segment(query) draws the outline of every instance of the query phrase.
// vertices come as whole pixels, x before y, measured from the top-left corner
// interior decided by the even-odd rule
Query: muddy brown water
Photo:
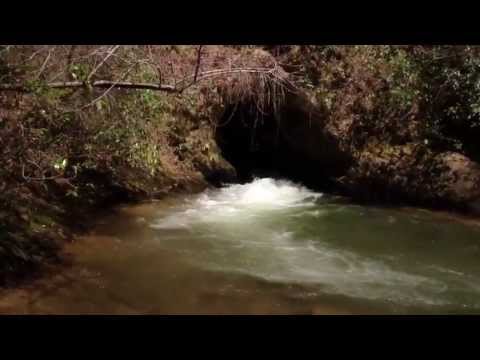
[[[449,314],[480,313],[480,227],[477,222],[419,209],[389,209],[348,204],[345,200],[314,192],[286,181],[263,178],[247,184],[208,190],[200,194],[173,197],[160,201],[118,208],[110,215],[100,219],[92,232],[75,240],[66,250],[74,259],[72,265],[27,286],[0,294],[0,312],[18,314]]]

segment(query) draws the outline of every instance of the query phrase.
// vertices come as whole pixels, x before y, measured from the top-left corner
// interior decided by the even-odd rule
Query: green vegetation
[[[306,79],[307,87],[313,87],[316,94],[333,116],[352,120],[352,131],[356,131],[355,136],[356,141],[365,143],[367,138],[375,137],[395,143],[426,140],[434,144],[437,149],[460,151],[475,159],[479,159],[480,150],[474,138],[478,135],[479,122],[480,72],[480,48],[475,46],[302,46],[285,54],[286,60],[300,65],[307,75]]]
[[[75,223],[89,222],[85,215],[115,202],[159,196],[169,189],[195,182],[205,186],[205,181],[198,172],[199,167],[205,172],[223,162],[219,154],[212,162],[212,155],[204,152],[205,145],[212,142],[213,131],[195,132],[195,142],[190,139],[192,132],[207,118],[211,119],[210,108],[204,103],[199,107],[202,94],[194,90],[184,96],[149,90],[96,89],[88,88],[49,88],[47,77],[55,78],[63,57],[52,58],[52,72],[36,76],[43,63],[13,67],[13,62],[20,64],[19,58],[30,58],[35,51],[24,46],[0,53],[1,83],[22,83],[27,92],[0,92],[1,109],[0,134],[2,141],[0,165],[0,218],[2,226],[0,233],[0,285],[14,276],[30,272],[39,265],[56,259],[59,241],[69,237],[70,229],[82,230]],[[138,59],[138,53],[126,51],[123,60],[137,59],[136,71],[130,81],[153,81],[152,68]],[[72,63],[66,72],[67,81],[85,80],[95,66],[88,63]],[[102,79],[115,79],[133,67],[128,62],[111,64],[110,72],[103,70]]]

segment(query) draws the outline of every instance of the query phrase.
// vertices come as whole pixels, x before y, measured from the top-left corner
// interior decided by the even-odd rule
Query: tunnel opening
[[[257,177],[267,177],[287,179],[304,185],[314,189],[336,193],[337,185],[336,178],[344,173],[348,165],[348,160],[339,155],[334,144],[329,141],[322,131],[322,124],[320,119],[312,118],[311,113],[307,114],[305,105],[297,102],[289,102],[276,111],[261,112],[254,104],[248,103],[228,106],[218,124],[216,132],[216,139],[224,157],[237,171],[237,180],[242,183],[250,181]]]

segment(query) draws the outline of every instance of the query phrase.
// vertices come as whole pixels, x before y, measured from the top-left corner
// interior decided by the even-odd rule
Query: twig
[[[33,53],[28,59],[24,60],[24,62],[20,65],[24,65],[28,62],[32,60],[32,59],[46,48],[48,47],[45,45],[43,46],[40,47],[40,48],[33,52]]]
[[[76,167],[73,167],[74,171],[74,175],[70,177],[66,178],[62,175],[64,174],[59,174],[54,176],[46,177],[30,177],[25,175],[25,165],[22,165],[22,178],[27,181],[43,181],[52,180],[60,178],[64,178],[67,180],[72,180],[76,178],[78,174],[77,169]],[[35,165],[40,169],[40,167],[36,164],[30,161],[29,162]]]
[[[30,177],[25,175],[25,165],[22,165],[22,178],[27,181],[41,181],[52,180],[60,177],[63,175],[59,175],[48,177]]]
[[[197,56],[195,70],[194,72],[192,81],[186,86],[178,90],[181,93],[189,87],[190,87],[196,83],[201,61],[201,52],[203,45],[200,45],[197,50]],[[183,82],[184,80],[180,81]]]
[[[51,56],[52,50],[53,49],[50,49],[43,63],[36,76],[35,75],[35,79],[39,79],[41,75],[45,69],[46,66]]]
[[[197,54],[197,58],[196,65],[193,82],[194,83],[196,82],[198,73],[200,67],[201,57],[201,53],[203,45],[201,45],[198,47]]]
[[[224,123],[216,124],[215,128],[226,126],[232,119],[237,110],[239,103],[238,105],[238,101],[237,103],[235,103],[234,109],[232,111],[229,117]]]
[[[177,86],[176,75],[174,67],[172,62],[169,62],[169,64],[171,68],[172,73],[174,80],[174,87],[176,88]]]
[[[8,52],[10,49],[11,47],[12,49],[13,45],[6,45],[6,46],[0,49],[0,53],[3,52]]]
[[[113,47],[112,48],[104,58],[90,73],[87,77],[85,82],[89,82],[91,78],[98,70],[113,54],[120,46],[121,45],[117,45]]]
[[[70,69],[72,64],[73,58],[74,53],[78,45],[72,45],[69,50],[67,58],[66,70],[69,77],[70,77]]]
[[[123,80],[124,80],[137,64],[133,64],[122,76],[119,80],[115,82],[103,93],[88,104],[83,106],[82,106],[80,110],[82,110],[94,104],[100,100],[104,97],[117,85]]]
[[[159,80],[159,84],[161,85],[163,80],[162,78],[162,74],[161,69],[158,65],[156,69],[158,74]]]

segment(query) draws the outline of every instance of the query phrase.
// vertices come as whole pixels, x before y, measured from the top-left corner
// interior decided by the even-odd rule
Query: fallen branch
[[[116,88],[139,89],[146,89],[163,91],[170,92],[178,92],[174,86],[145,83],[122,82],[99,80],[88,84],[92,87],[105,88],[110,88],[113,84]],[[54,88],[73,88],[86,87],[88,83],[80,81],[71,81],[69,82],[59,82],[47,83],[45,87]],[[0,90],[9,91],[30,92],[33,91],[24,85],[7,84],[0,84]]]
[[[212,70],[187,76],[173,85],[167,85],[148,83],[140,83],[124,81],[117,81],[99,80],[91,82],[76,81],[56,82],[48,83],[44,85],[49,88],[77,88],[84,87],[109,88],[111,87],[129,89],[139,89],[159,91],[174,93],[181,93],[188,88],[200,81],[219,76],[224,75],[248,73],[264,75],[271,78],[276,84],[287,85],[292,89],[296,88],[289,80],[276,74],[277,67],[273,68],[250,68],[224,69]],[[0,90],[7,91],[32,92],[29,87],[21,84],[0,84]],[[191,79],[196,80],[183,87],[179,86]]]

